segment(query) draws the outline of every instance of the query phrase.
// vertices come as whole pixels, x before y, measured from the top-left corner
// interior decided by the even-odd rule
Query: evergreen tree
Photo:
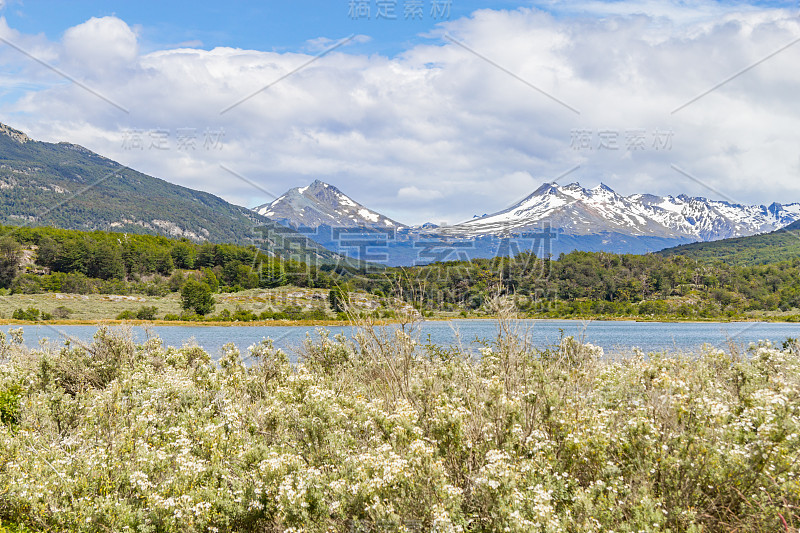
[[[181,290],[182,306],[184,310],[191,311],[199,315],[206,315],[213,311],[215,303],[213,298],[211,289],[207,283],[197,281],[193,279],[188,279]]]
[[[22,257],[22,251],[20,245],[13,237],[7,235],[0,238],[0,287],[8,288],[16,276],[19,268]]]
[[[333,311],[338,313],[345,311],[349,298],[347,291],[339,287],[335,287],[329,290],[329,303]]]

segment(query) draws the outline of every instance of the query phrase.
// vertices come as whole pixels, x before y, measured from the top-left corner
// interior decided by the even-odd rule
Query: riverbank
[[[30,321],[10,319],[0,319],[0,326],[28,326],[39,325],[62,326],[121,326],[125,325],[140,326],[179,327],[286,327],[291,326],[304,327],[341,327],[353,325],[352,320],[265,320],[243,321],[193,320],[126,320],[98,318],[82,320],[65,320],[59,319]],[[578,317],[574,316],[533,316],[521,314],[516,319],[523,320],[552,321],[568,321],[577,323],[598,321],[615,322],[709,324],[718,323],[797,323],[794,314],[786,317],[778,316],[762,316],[725,318],[691,319],[676,317],[605,316],[607,315]],[[419,317],[418,321],[431,322],[446,322],[457,320],[496,321],[499,317],[495,315],[464,316],[456,314],[446,316]],[[372,325],[385,325],[407,323],[409,319],[373,319]]]
[[[257,326],[284,325],[333,326],[350,324],[332,312],[328,305],[328,290],[289,287],[267,290],[257,289],[215,295],[214,320],[163,320],[165,316],[180,317],[183,312],[180,296],[175,292],[164,296],[90,294],[86,295],[53,293],[35,294],[17,294],[0,296],[0,325],[16,324],[47,323],[55,325],[81,325],[126,323],[181,326],[192,325],[250,325]],[[658,322],[800,322],[800,310],[784,311],[753,311],[742,315],[707,317],[668,315],[644,315],[521,313],[520,318],[543,320],[568,320],[583,321],[592,320]],[[353,313],[372,316],[381,323],[401,322],[396,316],[416,313],[410,305],[402,302],[389,302],[384,298],[361,292],[350,293]],[[481,311],[425,311],[424,320],[479,319],[496,319],[493,314]],[[288,311],[299,316],[313,312],[319,317],[294,319],[286,316],[275,319],[249,320],[265,313],[282,313]],[[153,320],[117,319],[124,313],[135,314],[143,308],[152,308],[157,318]],[[40,316],[50,316],[47,321],[20,320],[11,318],[15,311],[37,310]],[[248,320],[237,320],[233,317],[237,312],[244,313]]]

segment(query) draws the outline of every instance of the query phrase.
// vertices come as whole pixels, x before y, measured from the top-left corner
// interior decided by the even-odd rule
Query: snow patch
[[[372,212],[367,209],[363,208],[358,211],[358,214],[363,218],[371,222],[378,222],[380,216],[377,214]]]

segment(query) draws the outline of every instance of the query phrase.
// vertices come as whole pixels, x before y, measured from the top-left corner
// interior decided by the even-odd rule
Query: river
[[[634,346],[646,352],[691,352],[706,344],[727,350],[732,343],[740,347],[766,339],[778,344],[789,338],[800,338],[800,324],[753,322],[721,323],[677,323],[612,321],[523,320],[516,323],[520,330],[527,330],[535,346],[542,348],[557,344],[562,334],[569,335],[601,347],[608,353],[629,353]],[[242,326],[217,327],[213,326],[165,326],[147,327],[137,326],[132,328],[135,341],[142,342],[149,336],[159,336],[166,346],[180,346],[187,343],[196,343],[216,358],[226,343],[235,343],[244,353],[249,346],[270,337],[277,346],[285,350],[295,360],[299,348],[308,336],[315,337],[317,328],[305,326],[268,326],[264,327]],[[458,342],[465,348],[477,351],[477,339],[491,340],[497,335],[497,323],[493,320],[448,320],[422,322],[414,333],[422,343],[431,342],[441,345],[449,345]],[[97,326],[56,326],[43,324],[22,326],[26,345],[34,348],[44,339],[61,344],[69,337],[85,343],[90,342]],[[353,327],[325,327],[333,333],[353,334]],[[16,326],[3,326],[0,330],[7,332]]]

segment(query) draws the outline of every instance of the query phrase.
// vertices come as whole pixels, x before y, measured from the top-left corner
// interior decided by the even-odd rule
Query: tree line
[[[189,281],[207,286],[210,293],[287,286],[365,291],[387,299],[400,298],[425,311],[481,311],[488,299],[499,294],[514,298],[521,310],[536,316],[606,315],[704,317],[735,317],[753,311],[789,311],[800,308],[800,258],[764,265],[739,266],[712,260],[701,260],[683,256],[627,255],[578,251],[545,260],[527,252],[514,257],[440,263],[417,267],[359,270],[347,265],[311,265],[279,258],[256,246],[204,243],[148,235],[0,226],[0,289],[18,293],[54,292],[163,295],[182,291]],[[209,306],[204,291],[192,284],[183,292],[196,295],[198,310]],[[340,302],[339,291],[331,297],[334,309]]]
[[[180,290],[186,281],[186,272],[192,271],[215,292],[229,292],[257,288],[273,288],[288,285],[323,288],[334,287],[346,268],[327,265],[308,265],[298,261],[284,260],[256,247],[230,244],[198,243],[187,240],[148,235],[116,233],[98,231],[90,232],[42,227],[34,228],[0,227],[0,288],[20,293],[64,292],[73,293],[111,293],[118,294],[141,293],[160,295]]]
[[[479,310],[488,298],[498,295],[513,296],[522,310],[535,314],[558,316],[581,314],[668,315],[704,317],[737,316],[750,311],[787,311],[800,308],[800,258],[767,265],[736,266],[719,261],[699,260],[682,256],[636,255],[575,251],[552,259],[542,259],[526,252],[513,258],[476,259],[471,261],[439,263],[418,267],[389,269],[383,273],[357,277],[351,281],[352,287],[382,294],[394,294],[426,310]]]

